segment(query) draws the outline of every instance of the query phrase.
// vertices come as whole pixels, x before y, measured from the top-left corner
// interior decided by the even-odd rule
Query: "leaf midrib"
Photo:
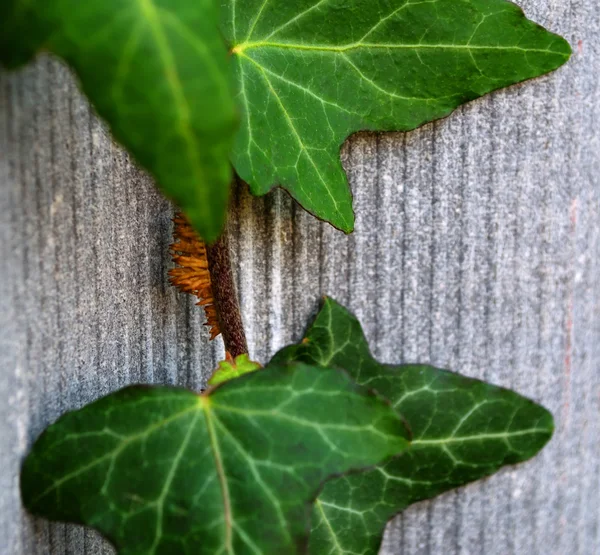
[[[536,434],[548,434],[550,430],[543,428],[532,428],[528,429],[512,431],[477,434],[466,436],[451,436],[438,438],[420,439],[416,439],[411,442],[411,446],[443,445],[453,443],[458,443],[472,441],[477,441],[503,439],[507,440],[514,437]]]
[[[150,31],[155,40],[160,60],[164,70],[167,84],[173,98],[178,121],[178,129],[185,141],[188,161],[198,183],[206,181],[206,176],[199,155],[201,151],[196,134],[193,128],[191,111],[177,67],[175,57],[164,27],[165,18],[159,15],[160,8],[154,4],[154,0],[137,0],[140,12],[149,25]],[[211,220],[211,214],[205,207],[210,205],[204,201],[197,204],[207,220]]]
[[[314,45],[302,43],[259,41],[253,41],[249,42],[245,42],[235,46],[231,50],[232,54],[241,54],[253,49],[268,48],[290,50],[311,51],[327,53],[341,53],[363,49],[377,49],[418,50],[426,49],[433,50],[437,49],[452,50],[464,50],[468,51],[479,50],[487,51],[491,50],[510,51],[520,51],[528,53],[543,53],[563,56],[565,59],[570,58],[568,54],[564,52],[547,49],[531,49],[518,46],[502,46],[482,45],[460,44],[425,44],[421,43],[411,44],[376,43],[365,43],[359,42],[336,46],[337,45],[316,44]]]
[[[201,399],[209,436],[210,443],[214,458],[215,464],[223,499],[223,505],[225,529],[225,548],[228,554],[233,555],[232,532],[232,527],[233,521],[229,487],[224,467],[219,444],[215,430],[210,407],[210,399],[204,395]]]

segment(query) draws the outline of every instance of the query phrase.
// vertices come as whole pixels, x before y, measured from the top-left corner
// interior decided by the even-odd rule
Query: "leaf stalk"
[[[234,358],[243,354],[248,354],[248,347],[236,291],[231,264],[228,233],[226,228],[220,238],[215,243],[206,246],[208,263],[213,297],[220,329],[223,337],[226,351]]]

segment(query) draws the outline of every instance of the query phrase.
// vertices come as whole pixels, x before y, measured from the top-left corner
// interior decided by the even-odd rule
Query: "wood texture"
[[[376,355],[385,361],[427,361],[518,390],[551,408],[558,424],[554,440],[537,459],[408,510],[389,525],[383,552],[389,555],[594,555],[600,552],[600,52],[600,22],[594,1],[522,0],[528,16],[566,37],[574,47],[573,60],[558,72],[471,103],[447,119],[408,134],[358,135],[342,151],[355,197],[357,232],[347,237],[304,213],[281,191],[258,200],[238,190],[231,225],[231,241],[250,351],[254,358],[263,362],[278,348],[299,337],[324,292],[349,306],[361,318]],[[61,414],[131,382],[182,384],[199,390],[222,354],[221,343],[208,344],[201,311],[167,284],[172,209],[115,144],[84,102],[67,70],[55,61],[45,58],[16,74],[0,76],[0,550],[1,555],[105,554],[111,551],[92,531],[31,519],[21,508],[18,491],[19,464],[34,438]]]

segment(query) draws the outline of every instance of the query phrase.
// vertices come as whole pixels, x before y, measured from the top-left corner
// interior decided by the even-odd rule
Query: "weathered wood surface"
[[[357,214],[356,233],[347,237],[301,212],[283,192],[258,200],[239,192],[231,232],[243,310],[253,356],[264,361],[279,347],[298,338],[324,292],[349,305],[361,319],[377,356],[386,361],[425,361],[513,388],[547,405],[555,415],[558,429],[550,446],[535,460],[408,510],[390,525],[383,550],[389,554],[428,555],[595,555],[600,552],[600,168],[599,20],[596,2],[523,0],[528,16],[567,37],[576,50],[571,63],[554,74],[471,103],[447,119],[408,134],[360,135],[351,140],[343,152],[351,178]],[[198,389],[221,354],[221,344],[208,345],[200,311],[166,284],[171,208],[107,135],[84,102],[67,70],[54,61],[43,59],[17,74],[0,76],[0,550],[5,555],[110,553],[109,549],[92,531],[31,519],[21,508],[18,491],[19,464],[33,439],[60,414],[131,382],[182,384]]]

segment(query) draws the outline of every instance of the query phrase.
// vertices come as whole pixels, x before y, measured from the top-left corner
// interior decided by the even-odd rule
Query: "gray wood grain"
[[[257,200],[238,190],[230,226],[241,300],[252,355],[263,361],[287,342],[298,339],[325,292],[347,305],[361,318],[376,355],[383,361],[426,361],[519,390],[553,410],[558,427],[553,441],[535,460],[406,511],[389,525],[384,547],[385,554],[449,555],[595,555],[600,552],[600,158],[600,21],[594,1],[522,0],[528,16],[565,36],[575,48],[573,60],[558,72],[470,103],[447,119],[408,134],[356,135],[342,151],[355,197],[357,231],[348,237],[306,215],[282,191]],[[10,555],[110,553],[109,548],[91,531],[30,518],[21,507],[18,490],[19,464],[35,437],[61,414],[131,382],[180,384],[199,389],[221,355],[221,343],[208,344],[200,310],[166,284],[171,207],[114,144],[82,98],[69,72],[57,62],[44,58],[16,74],[0,76],[0,553]]]

